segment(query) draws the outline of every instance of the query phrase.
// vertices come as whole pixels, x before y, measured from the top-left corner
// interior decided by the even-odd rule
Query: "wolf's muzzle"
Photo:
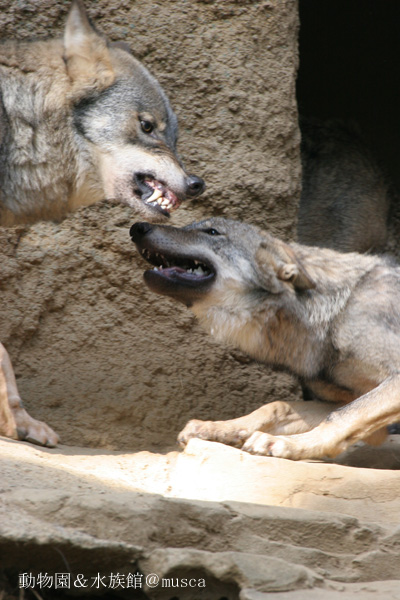
[[[130,236],[140,254],[154,268],[144,271],[144,280],[146,284],[153,292],[172,297],[188,306],[203,296],[210,288],[216,277],[216,271],[210,260],[197,254],[189,240],[184,244],[186,236],[192,237],[193,234],[174,227],[153,225],[146,222],[136,222],[130,229]]]

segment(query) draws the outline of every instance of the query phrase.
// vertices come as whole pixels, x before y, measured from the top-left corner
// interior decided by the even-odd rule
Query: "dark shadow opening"
[[[379,2],[375,0],[299,0],[300,18],[300,36],[299,40],[300,62],[297,85],[297,96],[300,115],[317,117],[353,119],[359,124],[371,148],[396,188],[400,190],[400,112],[399,108],[400,92],[400,2],[396,0],[386,0]]]

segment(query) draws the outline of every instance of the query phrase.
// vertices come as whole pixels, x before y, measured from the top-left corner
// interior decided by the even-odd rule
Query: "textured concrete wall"
[[[228,418],[239,415],[270,399],[286,398],[298,389],[289,377],[272,373],[235,350],[219,346],[200,329],[187,309],[149,292],[142,284],[142,266],[129,239],[128,230],[136,215],[126,208],[103,205],[81,210],[59,224],[41,223],[29,228],[0,229],[2,256],[0,267],[1,297],[0,334],[14,361],[20,391],[31,414],[45,420],[59,432],[64,443],[131,449],[162,447],[173,443],[178,431],[189,418]],[[204,177],[208,186],[206,194],[179,210],[171,223],[184,224],[208,215],[223,215],[258,224],[285,238],[292,237],[300,186],[299,140],[295,97],[298,17],[294,0],[256,1],[217,0],[212,2],[182,0],[126,2],[87,2],[87,10],[98,28],[114,40],[124,40],[159,79],[169,96],[180,121],[179,151],[189,171]],[[5,37],[60,35],[70,2],[42,0],[0,3],[0,30]]]

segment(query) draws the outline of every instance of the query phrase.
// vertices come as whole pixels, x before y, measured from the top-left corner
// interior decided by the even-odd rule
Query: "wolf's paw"
[[[250,433],[244,428],[240,428],[231,421],[212,421],[190,420],[178,437],[178,441],[183,448],[191,438],[195,438],[222,443],[240,448],[245,440],[249,437]]]
[[[43,422],[33,418],[22,408],[18,408],[17,410],[13,411],[15,420],[17,439],[29,442],[38,445],[49,447],[56,447],[59,441],[59,437],[48,425]]]
[[[255,431],[247,440],[241,449],[252,454],[266,456],[270,456],[289,459],[296,460],[295,444],[287,438],[280,436],[275,436],[258,431]]]
[[[186,425],[183,429],[178,436],[178,442],[181,447],[185,447],[190,439],[195,438],[206,440],[212,440],[212,427],[213,423],[211,421],[191,420]]]

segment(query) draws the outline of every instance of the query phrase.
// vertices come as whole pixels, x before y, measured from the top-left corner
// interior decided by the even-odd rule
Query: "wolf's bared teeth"
[[[208,274],[208,270],[207,269],[204,265],[200,265],[198,261],[194,261],[198,266],[195,268],[191,268],[186,270],[190,273],[192,273],[198,275],[206,275]]]
[[[164,209],[170,211],[174,209],[175,207],[175,205],[172,201],[167,198],[163,196],[160,196],[156,201],[159,206]]]
[[[154,206],[158,205],[165,210],[171,211],[174,207],[173,203],[162,195],[162,193],[160,190],[156,190],[153,194],[149,201],[153,201],[150,203]]]
[[[144,202],[148,205],[155,208],[160,207],[164,211],[169,212],[179,208],[180,202],[178,198],[172,191],[167,188],[157,180],[147,177],[143,180],[147,185],[149,187],[153,189],[153,194]]]
[[[159,198],[162,197],[162,191],[156,188],[151,196],[151,197],[146,200],[147,203],[151,203],[155,201],[159,202],[158,201]]]

